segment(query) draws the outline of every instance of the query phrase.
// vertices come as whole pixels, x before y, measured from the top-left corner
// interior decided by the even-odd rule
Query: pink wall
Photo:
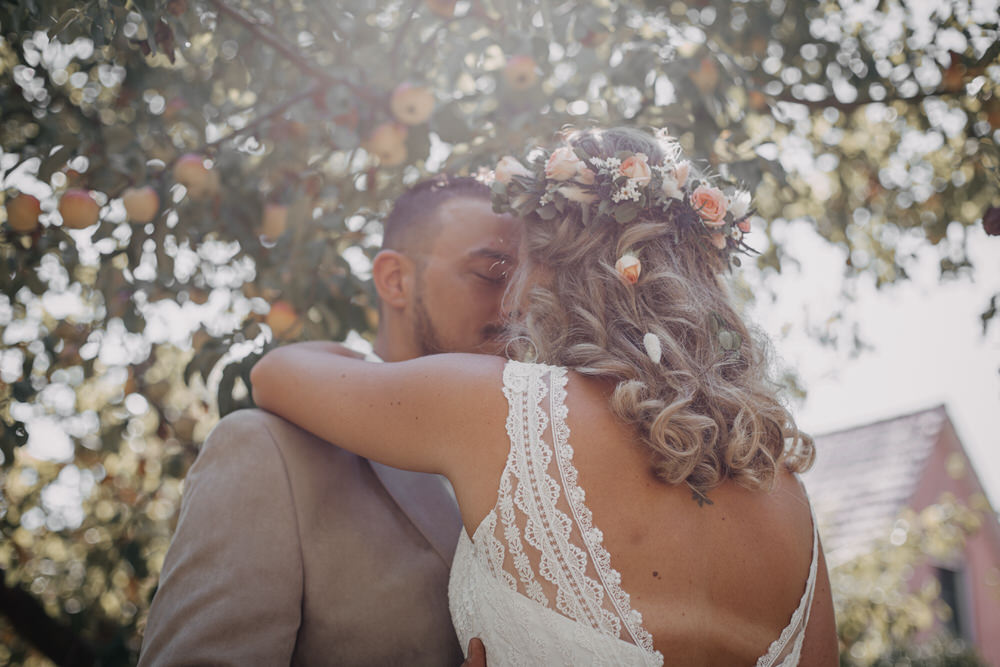
[[[991,508],[981,513],[982,527],[967,540],[963,563],[968,601],[967,610],[971,613],[973,641],[987,664],[1000,666],[1000,526]],[[912,509],[919,510],[938,501],[942,493],[949,492],[959,501],[972,508],[980,507],[986,502],[982,488],[950,422],[946,419],[943,428],[909,504]],[[917,585],[928,576],[932,576],[932,570],[929,564],[916,572],[914,580]]]

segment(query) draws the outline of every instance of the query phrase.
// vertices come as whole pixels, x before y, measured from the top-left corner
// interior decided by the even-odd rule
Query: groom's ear
[[[389,249],[384,249],[375,256],[372,267],[372,275],[376,290],[382,303],[391,307],[402,309],[408,307],[412,294],[414,277],[414,264],[409,258],[397,251]]]

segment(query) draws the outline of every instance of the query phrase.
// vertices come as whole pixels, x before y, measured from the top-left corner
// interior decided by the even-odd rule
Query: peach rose
[[[723,227],[724,219],[726,212],[726,198],[722,191],[713,187],[701,185],[692,192],[690,201],[691,205],[698,213],[705,225],[714,228]]]
[[[738,223],[737,222],[737,227],[741,232],[745,233],[749,233],[751,230],[751,224],[749,218],[745,218]]]
[[[509,184],[514,176],[531,177],[533,176],[532,172],[525,167],[521,162],[514,157],[509,155],[501,158],[496,167],[494,172],[495,180],[503,184]]]
[[[641,262],[633,253],[629,252],[620,257],[614,267],[623,280],[630,284],[636,284],[639,278],[641,271]]]
[[[641,187],[647,185],[651,179],[651,170],[648,164],[648,157],[643,153],[636,153],[622,162],[620,167],[620,171],[623,175],[632,180]]]
[[[712,244],[717,248],[721,250],[726,249],[727,241],[725,235],[720,232],[710,234],[710,239]]]
[[[576,176],[580,169],[585,169],[586,167],[572,149],[564,146],[553,151],[546,165],[545,172],[547,179],[558,181],[564,181],[569,180]]]
[[[588,204],[597,201],[598,197],[596,194],[587,191],[577,186],[571,185],[565,185],[558,188],[558,192],[565,196],[568,200],[580,203]]]
[[[577,173],[577,181],[585,185],[593,185],[596,180],[596,175],[594,171],[588,168],[581,163],[580,167]]]

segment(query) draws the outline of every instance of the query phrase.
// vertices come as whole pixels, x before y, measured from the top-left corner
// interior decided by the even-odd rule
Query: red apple
[[[16,233],[29,233],[38,228],[41,209],[39,200],[31,195],[21,193],[6,202],[7,218],[8,224]]]
[[[399,165],[405,162],[407,155],[405,143],[408,131],[404,125],[392,122],[387,122],[379,125],[374,129],[365,144],[365,148],[379,159],[381,165],[389,167]]]
[[[276,339],[295,339],[301,334],[304,324],[292,305],[286,301],[278,300],[273,303],[265,318],[265,323],[269,326]]]
[[[174,165],[173,175],[176,182],[184,185],[191,197],[197,199],[215,194],[219,187],[217,175],[206,166],[203,156],[197,154],[189,153],[180,157]]]
[[[168,0],[166,7],[167,11],[174,16],[182,16],[187,11],[188,5],[188,0]]]
[[[589,48],[596,48],[605,42],[609,36],[609,32],[602,30],[596,31],[592,30],[588,30],[584,37],[580,40],[582,45]]]
[[[429,88],[422,86],[417,86],[407,83],[402,83],[396,87],[391,98],[390,105],[393,115],[403,124],[412,126],[422,124],[430,118],[435,105],[435,97]]]
[[[425,0],[425,4],[431,12],[443,18],[451,18],[454,14],[454,10],[457,0]]]
[[[346,112],[337,115],[333,117],[333,121],[335,124],[347,127],[351,129],[356,129],[359,121],[359,114],[358,109],[353,107]]]
[[[263,237],[270,241],[276,241],[285,231],[287,227],[288,215],[288,206],[276,203],[268,203],[265,207],[263,214],[260,232]]]
[[[152,221],[156,216],[159,210],[159,198],[157,192],[149,185],[139,188],[127,188],[122,195],[122,199],[129,221],[138,224],[144,224]]]
[[[171,121],[178,117],[188,106],[188,103],[182,98],[178,97],[174,97],[166,103],[163,113],[164,120]]]
[[[536,84],[538,79],[537,67],[534,59],[527,55],[517,55],[509,58],[503,73],[504,78],[508,86],[515,90],[524,90],[530,88]]]
[[[94,200],[89,191],[81,189],[69,189],[62,196],[58,206],[58,210],[63,220],[63,226],[70,229],[83,229],[96,223],[99,218],[100,205]]]
[[[704,95],[711,93],[718,86],[719,80],[719,73],[718,68],[713,59],[709,57],[705,57],[701,61],[697,70],[691,72],[689,75],[691,79],[700,92]]]

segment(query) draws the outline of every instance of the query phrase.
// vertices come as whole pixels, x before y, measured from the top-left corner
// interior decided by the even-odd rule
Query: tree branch
[[[224,0],[208,0],[212,5],[217,8],[219,12],[231,18],[251,32],[254,36],[274,49],[287,60],[294,64],[307,74],[329,85],[341,85],[350,89],[355,95],[369,103],[376,103],[380,100],[367,89],[358,86],[347,80],[331,75],[318,66],[310,62],[301,54],[291,48],[285,43],[264,30],[262,25],[246,17],[241,13],[227,5]]]
[[[199,150],[203,151],[213,147],[256,129],[265,122],[281,114],[293,106],[304,100],[312,98],[323,91],[324,85],[315,85],[305,91],[285,100],[271,109],[257,116],[241,128],[234,130],[230,133],[215,140],[204,144]]]
[[[413,0],[410,5],[410,8],[407,16],[400,28],[395,40],[390,56],[390,65],[394,80],[398,74],[398,58],[400,49],[404,40],[405,35],[411,24],[419,4],[421,0]]]
[[[246,134],[256,129],[267,121],[279,115],[296,104],[304,100],[309,99],[322,92],[324,86],[318,84],[303,92],[285,100],[271,109],[257,116],[241,128],[234,130],[228,134],[213,141],[204,143],[192,152],[201,154],[221,144]],[[109,199],[115,199],[121,196],[125,189],[131,186],[131,184],[125,184],[116,191],[107,193]],[[164,171],[169,172],[175,163],[180,159],[181,155],[177,155],[165,164]]]

